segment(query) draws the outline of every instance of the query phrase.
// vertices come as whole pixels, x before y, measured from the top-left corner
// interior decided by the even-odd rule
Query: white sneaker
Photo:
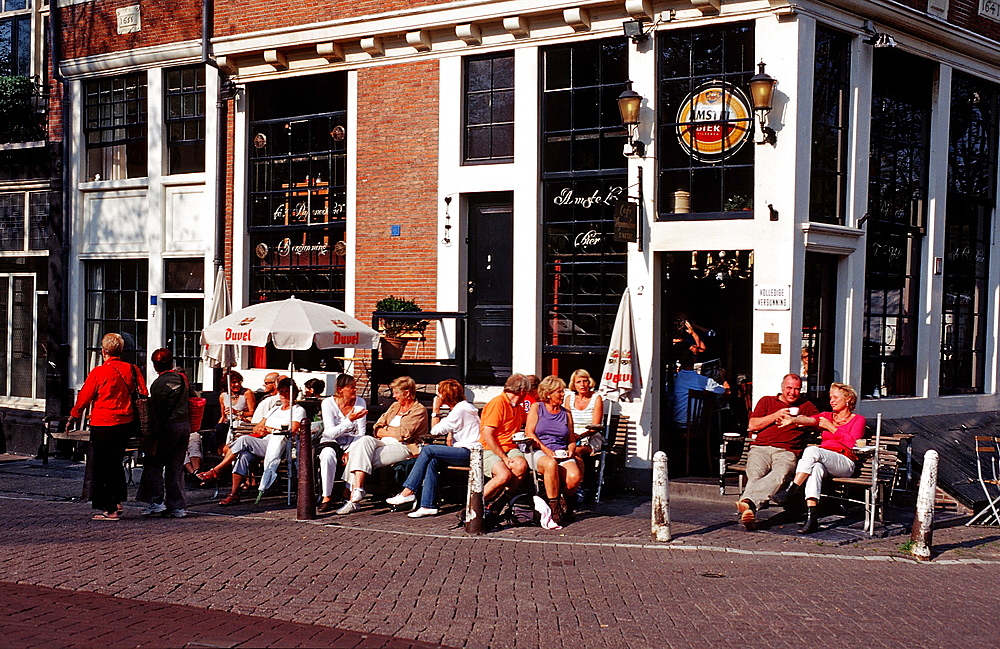
[[[354,503],[359,503],[364,499],[366,495],[366,491],[362,488],[358,488],[352,490],[349,502]]]
[[[407,514],[408,517],[413,518],[420,518],[429,516],[433,516],[438,514],[439,510],[434,508],[421,507]]]
[[[360,506],[357,502],[349,501],[337,510],[336,510],[335,514],[340,515],[344,515],[352,513],[360,510]]]
[[[175,510],[164,512],[163,516],[171,518],[183,518],[189,516],[185,509],[175,509]]]
[[[146,508],[139,513],[143,516],[152,516],[160,514],[166,511],[166,506],[162,503],[152,503]]]
[[[407,496],[404,496],[401,494],[387,498],[386,503],[390,505],[395,506],[413,502],[415,501],[415,494],[411,494]]]

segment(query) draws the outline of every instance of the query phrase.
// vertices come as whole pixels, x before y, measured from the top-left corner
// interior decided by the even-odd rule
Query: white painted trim
[[[133,49],[92,56],[66,60],[60,63],[60,69],[63,75],[70,79],[107,74],[120,74],[162,65],[178,65],[197,62],[202,59],[201,41],[184,41],[150,47]]]

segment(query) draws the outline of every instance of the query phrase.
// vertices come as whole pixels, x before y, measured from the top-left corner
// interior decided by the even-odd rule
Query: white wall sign
[[[979,7],[978,14],[981,16],[1000,23],[1000,3],[996,0],[979,0]]]
[[[116,9],[117,21],[117,30],[118,34],[124,34],[135,33],[141,31],[140,5],[125,7]]]
[[[764,310],[785,311],[790,310],[790,285],[755,285],[755,310]]]

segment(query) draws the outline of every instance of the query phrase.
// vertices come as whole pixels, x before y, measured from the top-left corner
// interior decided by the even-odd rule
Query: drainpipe
[[[71,203],[69,196],[71,191],[70,172],[71,103],[68,92],[68,84],[60,69],[62,49],[62,29],[60,4],[52,1],[49,5],[49,28],[50,62],[53,79],[60,84],[60,140],[58,148],[60,152],[58,186],[49,194],[58,196],[58,209],[50,209],[49,222],[50,235],[48,272],[49,300],[49,321],[46,333],[47,376],[46,381],[46,415],[59,416],[67,414],[70,404],[68,366],[70,349],[69,340],[69,298],[67,284],[70,247],[69,234],[72,228],[68,207]],[[58,245],[53,245],[51,237],[58,237]]]
[[[221,87],[216,106],[217,110],[218,137],[216,175],[216,235],[214,260],[215,274],[224,266],[225,232],[226,218],[224,197],[226,176],[226,148],[228,144],[227,132],[228,104],[227,99],[223,99]],[[202,64],[207,65],[219,70],[217,62],[210,56],[211,44],[211,30],[214,17],[214,0],[202,0]],[[224,77],[222,83],[226,83],[229,79]]]

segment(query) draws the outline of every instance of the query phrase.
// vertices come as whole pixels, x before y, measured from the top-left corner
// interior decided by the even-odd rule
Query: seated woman
[[[416,385],[412,378],[405,376],[395,379],[390,385],[395,401],[374,425],[374,437],[365,436],[353,442],[347,449],[348,457],[343,478],[351,484],[351,492],[348,502],[335,512],[342,515],[357,511],[366,493],[363,487],[366,478],[376,468],[387,466],[416,456],[419,450],[418,443],[429,431],[429,419],[426,408],[416,401]]]
[[[560,525],[566,512],[561,493],[575,493],[582,480],[582,472],[579,462],[574,457],[577,439],[573,424],[573,416],[563,405],[566,383],[558,376],[547,376],[541,380],[538,389],[539,401],[531,406],[525,428],[525,434],[538,448],[534,454],[536,468],[542,476],[549,505],[552,510],[552,520]]]
[[[250,472],[251,465],[255,459],[264,459],[266,463],[280,458],[285,442],[285,436],[272,434],[286,426],[289,434],[296,434],[306,417],[305,411],[299,406],[291,404],[297,390],[289,377],[279,380],[278,389],[279,400],[266,412],[255,426],[251,434],[241,436],[234,441],[219,464],[207,471],[198,474],[198,478],[204,481],[218,479],[219,471],[230,464],[234,464],[232,475],[232,488],[230,494],[219,503],[224,506],[236,504],[240,499],[240,488]]]
[[[257,404],[255,394],[250,390],[243,387],[244,378],[239,372],[231,371],[229,375],[229,390],[219,394],[220,412],[220,418],[216,426],[216,433],[210,450],[215,452],[222,448],[229,438],[230,429],[242,423],[249,422]]]
[[[412,518],[437,515],[437,483],[441,464],[456,466],[469,466],[470,448],[479,441],[480,421],[477,408],[465,399],[463,386],[455,379],[447,379],[438,384],[437,391],[432,407],[432,421],[434,425],[430,432],[432,436],[446,435],[446,445],[430,444],[423,446],[415,464],[403,484],[404,490],[399,494],[386,500],[391,505],[399,505],[415,501],[416,493],[420,489],[420,507],[407,515]],[[440,413],[442,405],[450,408],[449,415],[442,420]]]
[[[343,450],[356,440],[365,436],[367,410],[365,401],[357,396],[356,378],[351,374],[342,373],[337,376],[334,395],[323,400],[321,407],[323,427],[318,447],[322,487],[322,499],[318,512],[329,512],[332,508],[332,497],[336,475],[338,460],[343,454]]]
[[[778,423],[779,427],[794,425],[819,427],[822,431],[822,440],[819,446],[807,446],[796,467],[796,472],[791,484],[772,498],[777,504],[784,504],[804,486],[807,509],[806,521],[798,533],[809,534],[818,531],[816,511],[824,477],[828,475],[834,477],[847,477],[853,473],[857,457],[854,450],[857,441],[864,436],[866,422],[864,417],[853,412],[858,396],[854,387],[841,383],[833,383],[828,391],[832,411],[819,413],[816,417],[784,415]]]
[[[588,426],[600,426],[604,414],[603,399],[593,391],[597,384],[586,369],[578,369],[571,374],[569,386],[570,393],[566,395],[564,406],[572,415],[574,430],[578,438],[576,454],[581,459],[589,454],[601,452],[605,439],[601,433],[588,431]]]

